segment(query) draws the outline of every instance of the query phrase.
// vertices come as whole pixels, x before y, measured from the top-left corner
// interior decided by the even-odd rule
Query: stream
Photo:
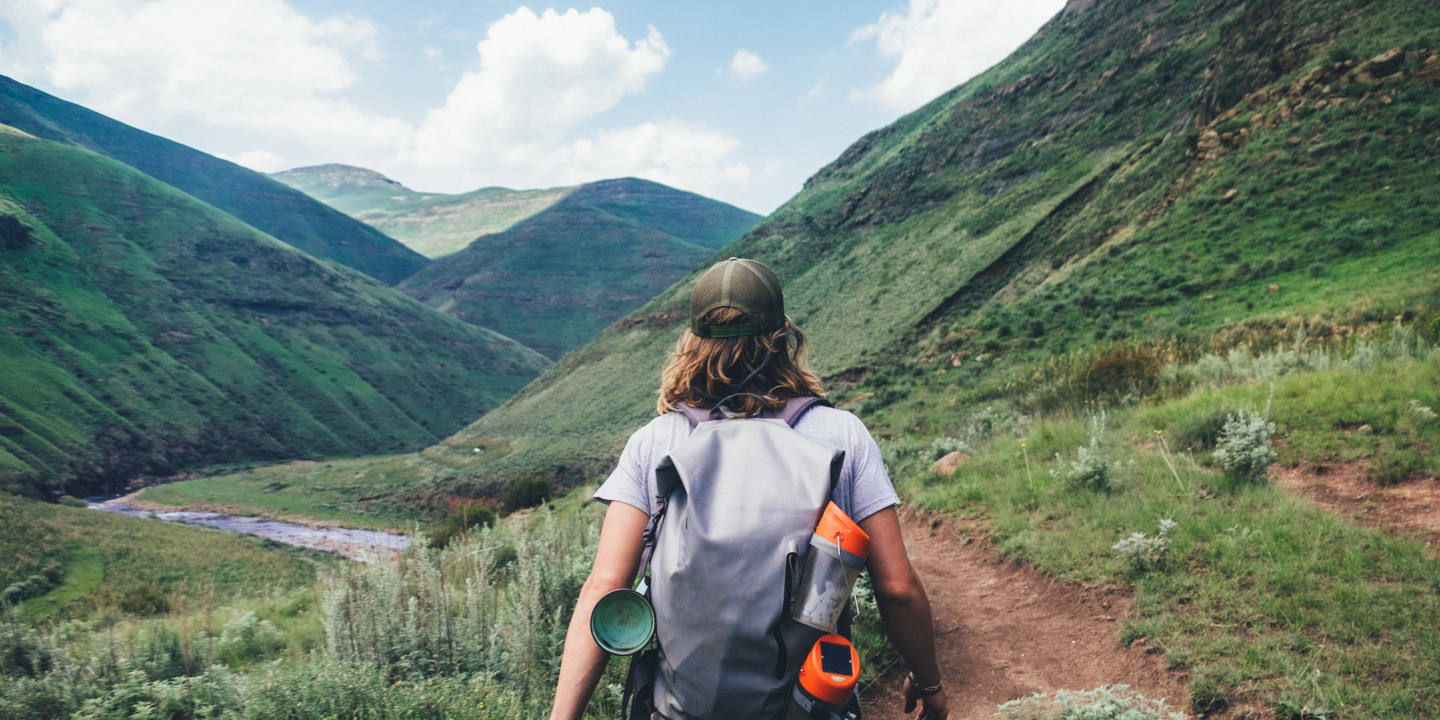
[[[128,505],[120,499],[87,498],[87,507],[94,510],[203,526],[259,536],[279,542],[308,549],[334,553],[356,561],[368,561],[381,551],[401,550],[411,541],[410,537],[385,532],[335,527],[311,527],[259,517],[236,516],[213,512],[179,510],[168,512],[156,512]]]

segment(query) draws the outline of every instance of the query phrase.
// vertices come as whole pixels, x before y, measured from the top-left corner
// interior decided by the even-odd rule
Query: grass
[[[21,607],[19,616],[22,620],[32,623],[54,615],[63,609],[96,591],[104,581],[105,572],[102,548],[88,545],[76,548],[67,555],[62,564],[65,576],[60,585],[44,595],[25,601]]]
[[[425,265],[426,259],[393,239],[301,193],[256,172],[140,130],[3,77],[0,81],[0,121],[37,137],[73,145],[115,159],[226,212],[265,233],[314,256],[331,259],[392,285]]]
[[[368,170],[334,164],[300,168],[273,174],[273,178],[379,230],[428,258],[435,259],[461,251],[479,236],[500,232],[548,208],[573,191],[570,187],[538,190],[514,190],[493,187],[460,194],[428,193],[414,191]]]
[[[597,539],[596,502],[570,496],[556,501],[557,510],[517,515],[500,527],[474,531],[439,552],[418,543],[394,562],[343,566],[310,586],[235,599],[217,608],[203,600],[175,606],[167,618],[136,619],[103,612],[39,633],[10,619],[0,623],[0,711],[6,718],[129,718],[149,713],[175,717],[294,718],[329,716],[493,719],[533,717],[549,708],[569,608],[585,575]],[[592,704],[592,717],[614,715],[619,704],[614,692],[602,689]],[[612,663],[601,687],[622,681],[622,663]]]
[[[989,527],[1002,552],[1062,579],[1135,587],[1137,619],[1121,625],[1120,640],[1128,644],[1143,638],[1194,683],[1215,687],[1233,703],[1259,700],[1284,715],[1287,708],[1322,708],[1345,717],[1430,717],[1437,698],[1440,650],[1440,564],[1417,539],[1361,527],[1266,484],[1231,484],[1208,462],[1208,453],[1176,447],[1168,465],[1155,435],[1210,407],[1263,407],[1273,391],[1272,417],[1284,434],[1282,463],[1333,461],[1373,454],[1383,442],[1431,444],[1436,431],[1380,422],[1403,413],[1412,396],[1429,397],[1440,378],[1440,351],[1420,356],[1380,361],[1363,370],[1348,368],[1290,374],[1271,380],[1200,389],[1170,401],[1110,410],[1106,440],[1112,459],[1121,461],[1115,490],[1100,493],[1072,488],[1044,473],[1025,474],[1022,454],[1043,458],[1069,454],[1087,441],[1088,419],[1062,415],[1034,417],[1022,432],[985,439],[955,479],[936,479],[914,449],[890,462],[905,494],[927,507],[971,517]],[[1175,519],[1169,564],[1145,573],[1125,564],[1110,546],[1135,531],[1153,535],[1160,519]],[[1359,438],[1346,428],[1356,412],[1386,428]]]
[[[115,605],[126,590],[146,584],[175,599],[183,588],[192,598],[210,590],[220,602],[314,585],[318,567],[333,563],[329,556],[298,550],[256,538],[166,522],[43,503],[0,495],[0,552],[8,559],[0,573],[0,586],[36,573],[47,560],[62,557],[65,576],[62,584],[45,595],[20,604],[21,617],[31,622],[83,616],[100,607]]]
[[[305,255],[114,161],[56,143],[5,135],[0,211],[25,229],[0,256],[0,328],[0,354],[7,369],[0,378],[0,488],[47,498],[120,486],[139,475],[162,476],[210,463],[408,450],[431,443],[499,403],[542,369],[547,361],[513,341],[441,315],[361,274]]]
[[[180,507],[209,507],[236,514],[253,514],[298,522],[318,521],[350,527],[382,530],[407,529],[427,519],[414,499],[424,476],[412,465],[411,456],[399,456],[325,460],[254,468],[242,472],[222,474],[158,486],[145,491],[137,498],[143,502]]]
[[[583,345],[607,326],[641,305],[707,259],[719,247],[737,238],[756,223],[758,216],[723,203],[647,181],[628,179],[591,183],[574,189],[544,209],[502,231],[476,237],[465,247],[441,259],[396,286],[404,292],[467,322],[496,330],[554,359]]]

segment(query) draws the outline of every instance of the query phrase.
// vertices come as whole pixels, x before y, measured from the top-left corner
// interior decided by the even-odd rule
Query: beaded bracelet
[[[932,686],[926,687],[919,684],[912,671],[908,676],[910,682],[913,690],[921,697],[929,697],[938,693],[942,688],[942,683],[938,682]]]

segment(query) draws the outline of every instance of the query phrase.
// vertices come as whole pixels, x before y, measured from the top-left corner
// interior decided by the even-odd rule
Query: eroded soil
[[[1305,464],[1292,468],[1279,468],[1275,473],[1277,485],[1320,506],[1369,526],[1415,537],[1427,546],[1432,554],[1440,551],[1440,482],[1433,478],[1412,481],[1392,486],[1382,486],[1368,479],[1366,473],[1369,461],[1364,459],[1346,463],[1327,463],[1318,467]]]
[[[1089,690],[1107,684],[1127,684],[1150,698],[1162,698],[1176,711],[1186,708],[1187,698],[1182,676],[1167,670],[1162,656],[1149,652],[1140,644],[1124,648],[1117,640],[1117,622],[1133,613],[1129,597],[1117,592],[1053,580],[1033,568],[1000,559],[983,537],[947,518],[919,516],[906,511],[902,516],[911,558],[927,589],[936,623],[939,658],[949,696],[952,720],[992,718],[999,703],[1035,693],[1059,690]],[[865,717],[884,720],[904,717],[897,679],[866,697]]]

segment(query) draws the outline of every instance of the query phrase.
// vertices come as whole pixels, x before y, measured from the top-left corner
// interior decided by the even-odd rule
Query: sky
[[[0,0],[0,73],[143,129],[263,172],[334,162],[371,168],[417,191],[455,193],[493,185],[521,189],[564,186],[613,177],[639,176],[767,214],[798,192],[804,181],[867,132],[882,127],[1003,59],[1061,9],[1065,0],[874,0],[698,3],[657,0],[599,0],[603,5],[550,5],[488,0],[395,3],[377,0]]]

